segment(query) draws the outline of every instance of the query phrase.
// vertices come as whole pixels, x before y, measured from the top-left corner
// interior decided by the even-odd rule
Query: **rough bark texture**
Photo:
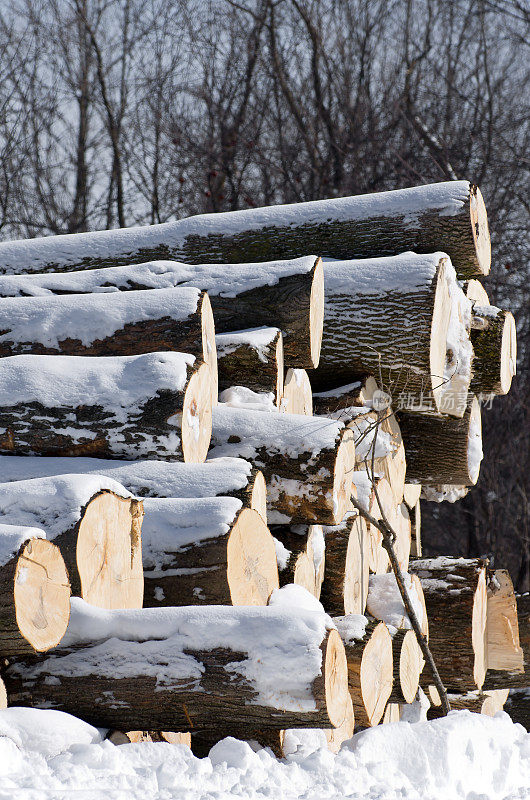
[[[273,525],[271,529],[272,536],[282,544],[289,554],[285,563],[279,563],[279,580],[280,586],[292,583],[302,586],[319,600],[325,569],[324,538],[321,526],[311,525],[288,526],[284,525]]]
[[[503,395],[508,393],[513,377],[516,373],[516,365],[517,351],[515,322],[513,316],[509,311],[505,311],[489,306],[485,307],[475,306],[473,310],[472,325],[470,336],[474,351],[473,370],[473,377],[471,383],[471,390],[476,393],[493,394]]]
[[[379,723],[384,713],[385,707],[392,690],[393,675],[391,638],[384,623],[370,622],[362,639],[345,642],[346,655],[348,666],[348,685],[354,708],[356,725],[363,727],[375,726]]]
[[[273,393],[275,404],[279,407],[283,393],[284,370],[283,347],[283,339],[281,331],[271,328],[269,341],[264,344],[260,342],[258,346],[252,342],[252,331],[218,334],[216,338],[218,361],[218,370],[219,392],[239,384],[257,392]],[[259,329],[256,334],[260,334]]]
[[[349,614],[364,614],[368,591],[369,569],[369,558],[368,535],[366,524],[361,515],[347,517],[340,525],[324,528],[326,551],[325,568],[320,600],[326,611],[333,616],[341,616]]]
[[[314,414],[324,416],[341,419],[342,417],[341,411],[354,407],[362,407],[366,406],[371,402],[374,393],[377,389],[377,381],[371,376],[364,376],[352,383],[322,392],[313,392],[313,406]]]

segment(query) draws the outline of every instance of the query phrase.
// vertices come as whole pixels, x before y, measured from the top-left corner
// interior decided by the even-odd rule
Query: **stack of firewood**
[[[395,550],[426,638],[454,707],[495,713],[524,669],[514,591],[508,574],[478,559],[422,558],[420,500],[454,500],[477,482],[482,454],[480,402],[484,395],[508,393],[515,370],[516,342],[513,315],[490,305],[480,281],[491,268],[487,214],[479,189],[462,180],[379,194],[203,216],[149,227],[0,243],[0,649],[7,700],[12,704],[61,709],[110,730],[113,741],[190,740],[198,753],[228,734],[259,741],[280,753],[286,728],[322,728],[333,751],[357,728],[395,719],[424,691],[436,716],[441,703],[401,602],[379,530],[355,510],[352,496],[376,519],[386,519],[395,533]]]

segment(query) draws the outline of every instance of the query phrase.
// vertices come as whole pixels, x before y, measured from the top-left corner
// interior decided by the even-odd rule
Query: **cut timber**
[[[341,423],[332,420],[296,415],[261,412],[219,404],[214,410],[214,422],[211,457],[225,456],[246,458],[263,471],[267,485],[267,501],[270,522],[278,524],[296,522],[335,524],[341,521],[349,507],[352,476],[355,456],[352,435]]]
[[[152,457],[198,462],[204,461],[210,444],[212,403],[209,368],[191,355],[167,352],[130,356],[100,358],[92,357],[23,355],[0,359],[0,454],[25,455],[123,457],[130,459]]]
[[[343,418],[340,412],[356,407],[370,407],[374,392],[378,389],[376,380],[371,376],[366,376],[358,380],[349,384],[325,391],[313,393],[313,401],[314,413],[319,415],[339,419]]]
[[[4,658],[49,650],[59,644],[66,630],[70,614],[70,589],[67,571],[58,546],[46,540],[44,531],[31,527],[4,524],[0,522],[0,656]],[[4,707],[2,693],[3,686],[0,680],[0,707]]]
[[[123,293],[111,292],[69,296],[52,296],[4,299],[0,305],[0,356],[11,356],[30,353],[39,355],[110,356],[127,356],[162,351],[172,351],[191,354],[209,365],[212,385],[212,403],[217,403],[217,362],[214,321],[208,294],[190,286],[153,291]]]
[[[292,583],[302,586],[318,599],[320,595],[325,569],[325,554],[324,535],[321,525],[298,525],[294,526],[276,525],[271,528],[271,532],[276,542],[280,586]]]
[[[109,732],[105,738],[116,745],[146,742],[164,742],[172,744],[182,744],[191,748],[191,736],[190,732],[184,733],[157,731],[129,731],[125,732],[113,730]]]
[[[251,605],[265,605],[273,589],[278,588],[278,574],[274,541],[264,521],[256,511],[241,508],[241,501],[232,497],[217,497],[196,499],[150,498],[144,500],[145,519],[143,527],[142,548],[144,579],[144,607],[204,604]]]
[[[465,694],[454,694],[450,693],[448,697],[452,710],[465,710],[489,716],[494,716],[497,712],[502,710],[508,698],[509,690],[478,691],[471,691]],[[440,706],[432,706],[427,713],[428,719],[434,719],[444,716]]]
[[[488,295],[481,282],[475,279],[470,279],[466,285],[466,295],[474,305],[481,306],[490,306],[491,304]]]
[[[416,505],[420,498],[422,489],[422,484],[405,483],[404,488],[404,501],[409,509],[412,510]]]
[[[409,511],[411,526],[411,542],[410,555],[413,557],[422,557],[421,524],[421,504],[419,498],[414,506]]]
[[[348,684],[354,708],[356,725],[364,727],[375,726],[380,722],[392,690],[393,680],[392,641],[385,623],[370,622],[366,625],[364,634],[359,635],[356,630],[352,636],[348,616],[335,620],[345,646],[348,669]],[[355,619],[352,626],[356,626]]]
[[[134,498],[118,482],[98,476],[63,475],[52,478],[41,478],[0,484],[0,524],[21,525],[44,529],[47,538],[58,546],[67,568],[73,595],[80,596],[93,605],[105,608],[142,608],[143,580],[141,548],[142,502]]]
[[[479,559],[439,557],[431,559],[419,559],[411,561],[410,570],[420,578],[425,600],[429,623],[429,646],[442,681],[449,691],[464,693],[482,688],[486,672],[486,660],[485,641],[487,598],[485,562]],[[426,683],[430,681],[430,676],[425,676]]]
[[[486,634],[487,666],[489,670],[506,670],[512,672],[524,673],[524,654],[519,642],[519,628],[516,598],[509,572],[505,570],[496,570],[488,584]]]
[[[474,305],[472,315],[472,325],[470,334],[475,356],[473,362],[473,377],[471,383],[471,390],[477,393],[504,395],[509,392],[513,378],[516,373],[517,349],[517,337],[514,316],[508,311],[504,311],[492,306],[484,306]]]
[[[447,502],[454,503],[466,496],[470,487],[446,484],[440,484],[433,486],[422,486],[421,499],[430,502],[434,502],[438,503],[443,502]]]
[[[377,477],[372,481],[366,471],[357,471],[351,476],[357,492],[357,499],[372,516],[378,520],[384,515],[392,525],[396,512],[394,497],[391,486],[386,479]],[[387,573],[390,564],[388,555],[382,544],[382,533],[374,526],[367,523],[368,537],[368,561],[370,571],[377,574]]]
[[[401,430],[404,440],[407,463],[407,477],[428,486],[444,484],[471,486],[477,483],[482,457],[482,433],[480,405],[476,397],[472,396],[463,419],[458,419],[430,412],[401,411],[399,415]]]
[[[275,405],[279,407],[283,395],[284,379],[283,339],[281,331],[276,328],[259,328],[216,335],[219,383],[219,392],[237,385],[242,385],[256,392],[273,394]]]
[[[74,269],[81,270],[138,263],[150,259],[177,259],[196,264],[206,260],[221,263],[255,261],[299,256],[315,251],[336,258],[364,257],[395,254],[408,250],[427,253],[442,249],[453,259],[462,279],[488,274],[491,261],[491,249],[486,210],[480,189],[466,180],[443,182],[384,192],[222,213],[210,213],[158,225],[3,242],[0,246],[0,272],[5,274]]]
[[[70,650],[55,650],[53,657],[21,660],[6,669],[5,680],[10,704],[59,709],[98,726],[129,730],[185,731],[229,727],[237,728],[339,727],[346,716],[348,690],[346,657],[339,633],[329,627],[329,618],[323,613],[294,608],[289,613],[269,607],[189,607],[106,612],[73,602],[71,620],[64,642]]]
[[[401,503],[396,509],[389,521],[396,534],[396,540],[394,544],[395,553],[398,559],[401,570],[407,573],[411,548],[411,523],[410,516],[405,503]]]
[[[393,664],[393,690],[390,696],[390,701],[400,703],[413,703],[419,686],[420,676],[424,666],[424,660],[414,631],[410,629],[399,629],[392,638]]]
[[[340,726],[333,728],[327,728],[323,730],[327,741],[328,750],[333,753],[338,753],[343,743],[351,738],[354,734],[355,722],[355,716],[353,702],[349,694],[346,699],[346,714],[343,722]]]
[[[365,521],[360,515],[348,514],[340,525],[324,527],[326,553],[324,579],[322,584],[320,600],[326,611],[333,616],[341,616],[351,614],[364,614],[368,592],[369,572],[369,538]]]
[[[406,253],[395,257],[354,261],[326,262],[324,266],[326,289],[324,328],[320,365],[312,375],[312,385],[318,391],[326,390],[340,381],[346,383],[366,373],[374,375],[385,392],[402,402],[424,405],[426,396],[436,409],[460,417],[465,411],[465,398],[471,379],[471,362],[473,354],[468,331],[471,321],[471,304],[458,284],[453,266],[445,253],[436,252],[429,255]]]
[[[291,368],[286,371],[284,386],[284,390],[280,406],[281,410],[286,413],[298,414],[312,416],[313,411],[312,406],[312,391],[311,386],[307,372],[302,369],[295,369]]]
[[[217,333],[272,325],[283,331],[286,360],[290,366],[313,367],[318,364],[321,344],[324,302],[323,268],[319,257],[306,255],[310,250],[304,252],[302,258],[261,263],[191,264],[166,261],[131,264],[146,259],[148,252],[141,258],[120,261],[124,266],[113,269],[91,269],[82,272],[52,275],[35,275],[4,279],[6,283],[0,293],[10,291],[20,293],[19,289],[9,290],[5,287],[21,279],[25,294],[60,293],[98,293],[115,289],[119,291],[162,289],[174,287],[208,291],[212,305]],[[107,250],[107,258],[91,267],[112,264],[112,257]]]

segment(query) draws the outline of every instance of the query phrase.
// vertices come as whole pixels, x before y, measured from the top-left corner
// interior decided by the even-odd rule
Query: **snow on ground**
[[[207,758],[197,760],[186,746],[161,743],[142,743],[117,746],[102,740],[101,732],[63,713],[12,708],[0,711],[0,800],[62,800],[66,797],[85,800],[224,800],[235,798],[250,800],[422,800],[524,800],[530,797],[530,735],[501,711],[495,719],[462,711],[431,722],[402,722],[366,730],[347,741],[336,756],[319,745],[319,737],[307,737],[306,743],[280,762],[265,749],[253,751],[248,744],[229,738],[218,743]]]

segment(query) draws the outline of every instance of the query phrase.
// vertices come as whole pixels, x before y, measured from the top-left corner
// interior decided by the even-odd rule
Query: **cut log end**
[[[500,373],[500,377],[498,394],[503,395],[507,394],[511,387],[512,380],[516,373],[517,349],[517,337],[514,316],[509,312],[505,312],[501,346]]]
[[[257,470],[254,476],[254,479],[251,491],[250,504],[251,509],[259,513],[266,525],[267,522],[267,490],[265,478],[263,474],[260,470]]]
[[[350,696],[346,697],[346,714],[343,722],[338,728],[325,729],[325,735],[329,752],[338,753],[343,743],[353,736],[355,724],[355,720],[353,704]]]
[[[211,303],[206,291],[202,296],[201,307],[202,341],[203,356],[204,362],[208,365],[210,373],[211,395],[212,406],[216,405],[218,401],[218,374],[217,353],[215,337],[215,326],[213,313]]]
[[[443,395],[447,389],[444,379],[447,353],[447,337],[451,313],[451,303],[444,259],[438,272],[432,317],[430,347],[430,387],[433,397],[436,407],[440,408]]]
[[[473,673],[474,680],[478,689],[482,687],[485,679],[487,667],[487,654],[485,644],[485,640],[487,613],[487,590],[485,570],[481,570],[474,596],[472,615],[472,642],[473,650],[475,655]]]
[[[332,499],[333,501],[333,520],[334,524],[338,524],[343,520],[345,515],[351,506],[352,475],[355,463],[355,450],[354,437],[351,430],[347,429],[343,433],[337,451],[334,468],[333,491]]]
[[[324,686],[325,702],[329,719],[332,726],[338,729],[346,720],[350,697],[348,693],[348,670],[345,650],[340,636],[337,630],[331,629],[327,638],[323,657],[325,666],[324,671]]]
[[[423,669],[424,663],[420,648],[417,641],[415,633],[411,630],[407,630],[404,635],[399,654],[399,683],[402,696],[406,703],[412,703],[417,693],[421,673]]]
[[[210,443],[212,428],[212,382],[209,368],[206,363],[202,363],[190,378],[183,401],[181,429],[183,460],[189,463],[201,463],[205,461]]]
[[[480,281],[475,279],[472,279],[468,281],[466,288],[466,295],[470,301],[479,306],[488,306],[491,304],[487,293]]]
[[[482,194],[478,186],[472,185],[470,188],[470,219],[476,251],[477,267],[478,271],[484,275],[488,275],[491,267],[491,242],[488,223],[487,213]]]
[[[284,355],[283,336],[280,331],[277,336],[275,347],[275,361],[278,366],[277,372],[276,389],[276,405],[280,406],[284,391],[284,374],[285,370],[284,363]]]
[[[227,577],[232,605],[266,605],[271,592],[279,586],[278,572],[273,538],[261,516],[253,509],[242,509],[231,530],[227,546]]]
[[[409,509],[410,510],[414,509],[420,498],[422,488],[422,484],[405,483],[404,488],[404,500]]]
[[[469,412],[467,452],[467,466],[469,481],[469,485],[475,485],[479,478],[482,455],[482,425],[480,404],[476,396],[473,396]],[[480,457],[477,456],[480,450]]]
[[[3,681],[0,677],[0,709],[5,709],[8,705],[7,692]]]
[[[369,560],[368,556],[369,546],[369,539],[366,521],[359,515],[355,519],[351,529],[346,556],[344,587],[343,591],[344,601],[344,614],[364,614],[368,594],[369,580]]]
[[[360,672],[360,682],[362,699],[367,723],[370,727],[377,725],[383,716],[387,703],[392,691],[393,683],[393,669],[392,640],[385,623],[377,623],[363,651]]]
[[[313,411],[312,406],[312,390],[308,375],[306,370],[289,368],[286,372],[283,390],[283,394],[280,405],[281,411],[286,413],[299,414],[308,416],[312,416]]]
[[[320,358],[323,331],[324,315],[324,301],[325,297],[324,288],[324,271],[322,261],[318,258],[314,268],[310,299],[309,327],[310,329],[310,344],[311,360],[314,367],[318,366]]]

